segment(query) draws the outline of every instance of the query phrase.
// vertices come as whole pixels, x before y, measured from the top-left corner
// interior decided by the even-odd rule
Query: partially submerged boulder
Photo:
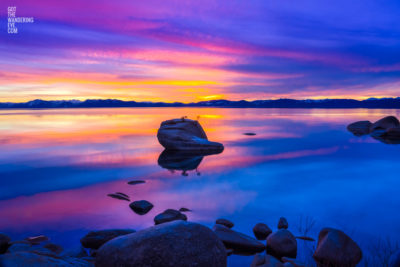
[[[400,144],[400,122],[396,117],[392,116],[388,116],[379,120],[374,123],[367,121],[359,121],[348,125],[347,129],[355,135],[360,136],[367,134],[369,134],[374,138],[384,143],[389,144]]]
[[[372,124],[370,121],[359,121],[349,124],[347,127],[348,131],[352,132],[354,135],[359,136],[365,135],[370,133],[370,128]]]
[[[106,230],[92,231],[85,235],[80,241],[83,247],[93,249],[97,249],[101,247],[102,245],[110,240],[119,236],[124,235],[130,234],[135,232],[135,230],[127,229],[108,229]]]
[[[180,220],[187,221],[187,216],[179,211],[177,210],[172,209],[168,209],[154,217],[155,226],[156,225],[160,224],[177,220]]]
[[[283,257],[296,258],[297,254],[297,242],[295,236],[289,231],[285,229],[281,229],[269,235],[267,239],[267,253],[279,259]]]
[[[343,232],[339,230],[331,228],[325,228],[320,231],[319,235],[317,247],[314,253],[313,257],[319,267],[339,266],[348,267],[352,267],[357,265],[360,261],[362,257],[362,252],[359,246],[348,236]]]
[[[217,142],[212,142],[208,140],[206,134],[201,126],[198,121],[183,118],[179,119],[175,119],[169,120],[162,122],[158,131],[157,136],[159,142],[165,149],[170,150],[182,150],[198,152],[200,151],[205,152],[221,152],[224,148],[222,144]]]
[[[144,215],[146,214],[154,207],[153,204],[148,201],[144,200],[138,200],[140,201],[135,201],[133,202],[129,205],[132,210],[136,213],[140,215]]]
[[[225,226],[218,224],[216,224],[213,229],[218,238],[223,242],[227,249],[233,249],[235,254],[254,254],[265,250],[265,245],[253,238],[244,234],[238,232],[230,229]]]
[[[387,130],[391,128],[395,128],[400,126],[400,122],[399,121],[396,117],[392,116],[387,116],[377,121],[370,126],[370,132],[374,132],[373,131],[382,129],[383,130]]]
[[[133,266],[148,266],[183,267],[198,266],[223,267],[227,265],[227,254],[224,246],[214,233],[208,228],[199,224],[195,223],[180,221],[176,221],[157,225],[137,232],[137,233],[119,237],[108,242],[99,249],[96,258],[96,267],[123,266],[128,267]]]
[[[218,218],[220,219],[217,219],[215,223],[218,224],[226,226],[228,228],[232,228],[234,225],[234,223],[228,220],[223,218]]]

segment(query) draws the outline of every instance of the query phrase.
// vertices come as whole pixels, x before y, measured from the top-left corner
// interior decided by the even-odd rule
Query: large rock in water
[[[325,228],[320,231],[318,239],[318,244],[313,256],[318,266],[321,267],[337,266],[350,267],[356,266],[362,257],[362,252],[358,245],[349,237],[343,232],[339,230],[331,228]]]
[[[370,133],[370,128],[372,124],[370,121],[359,121],[349,124],[347,127],[348,131],[352,132],[355,136],[360,136],[365,135]]]
[[[214,231],[220,240],[223,242],[227,249],[233,249],[235,254],[254,254],[265,250],[265,245],[253,238],[241,233],[235,231],[230,229],[225,226],[219,224],[215,224],[213,228]]]
[[[269,235],[267,239],[267,253],[279,259],[283,257],[296,258],[297,254],[297,241],[294,235],[289,231],[285,229],[281,229]]]
[[[163,147],[169,150],[183,150],[197,152],[221,152],[224,148],[221,143],[213,142],[209,141],[206,134],[201,126],[198,121],[183,118],[181,119],[175,119],[169,120],[162,122],[157,134],[158,141]]]
[[[140,201],[135,201],[133,202],[129,205],[132,210],[136,213],[140,215],[144,215],[146,214],[154,207],[153,204],[148,201],[144,200],[138,200]]]
[[[92,231],[85,235],[80,241],[83,247],[88,248],[94,249],[98,249],[100,247],[105,243],[110,240],[119,236],[124,235],[130,234],[135,232],[135,230],[127,229],[107,229],[109,230]]]
[[[372,132],[376,130],[387,130],[391,128],[395,128],[400,126],[400,122],[399,121],[396,117],[392,116],[387,116],[377,121],[370,126],[370,131]]]
[[[199,224],[181,221],[176,221],[154,226],[137,232],[137,233],[119,237],[108,242],[99,249],[96,258],[96,267],[122,266],[127,267],[133,266],[160,267],[186,267],[197,266],[222,267],[227,265],[227,257],[225,247],[213,232],[208,228]]]

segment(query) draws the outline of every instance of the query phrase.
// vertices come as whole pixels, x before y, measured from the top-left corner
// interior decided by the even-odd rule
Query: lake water
[[[114,228],[132,228],[137,230],[153,225],[153,217],[167,208],[189,207],[194,212],[187,213],[189,221],[199,222],[211,227],[216,218],[223,217],[234,221],[236,230],[252,235],[252,226],[262,221],[275,230],[279,217],[286,216],[291,232],[301,234],[307,221],[315,223],[307,235],[315,238],[322,227],[328,226],[342,229],[361,245],[366,256],[381,240],[389,238],[392,242],[400,240],[400,182],[399,145],[384,144],[368,136],[356,137],[346,131],[346,125],[357,120],[376,120],[387,115],[399,116],[400,110],[332,109],[239,109],[205,108],[117,108],[111,109],[4,110],[0,111],[0,230],[16,239],[43,234],[68,248],[79,245],[79,240],[88,230]],[[199,116],[210,140],[221,142],[226,147],[222,154],[193,158],[165,158],[168,164],[160,167],[158,159],[163,150],[155,137],[161,121],[182,116],[195,119]],[[153,203],[154,207],[148,214],[141,216],[131,211],[126,201],[109,198],[108,193],[122,192],[129,195],[132,201],[144,199]],[[230,256],[229,266],[245,266],[251,262],[252,257]],[[299,240],[301,259],[314,244],[300,244]],[[128,185],[128,180],[146,180],[146,184]],[[244,132],[255,132],[256,136],[245,136]]]

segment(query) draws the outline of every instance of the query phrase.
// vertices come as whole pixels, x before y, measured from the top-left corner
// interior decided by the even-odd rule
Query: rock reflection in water
[[[188,176],[188,171],[195,171],[197,175],[201,174],[198,169],[198,168],[204,157],[209,155],[220,154],[221,152],[212,153],[196,152],[180,151],[168,150],[164,150],[160,155],[158,159],[158,165],[173,172],[176,171],[182,171],[182,176]]]

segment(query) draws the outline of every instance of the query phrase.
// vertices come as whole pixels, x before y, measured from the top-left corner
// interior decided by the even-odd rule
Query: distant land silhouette
[[[400,108],[400,97],[396,98],[370,98],[365,100],[343,99],[326,99],[314,100],[310,99],[302,100],[291,99],[261,100],[250,101],[242,100],[238,101],[220,100],[215,100],[190,103],[184,103],[176,102],[172,103],[158,102],[147,102],[125,101],[114,99],[90,99],[82,101],[78,100],[44,100],[38,99],[22,103],[0,102],[0,109],[31,109],[70,108],[101,108],[134,107],[209,107],[232,108],[368,108],[391,109],[396,109]]]

